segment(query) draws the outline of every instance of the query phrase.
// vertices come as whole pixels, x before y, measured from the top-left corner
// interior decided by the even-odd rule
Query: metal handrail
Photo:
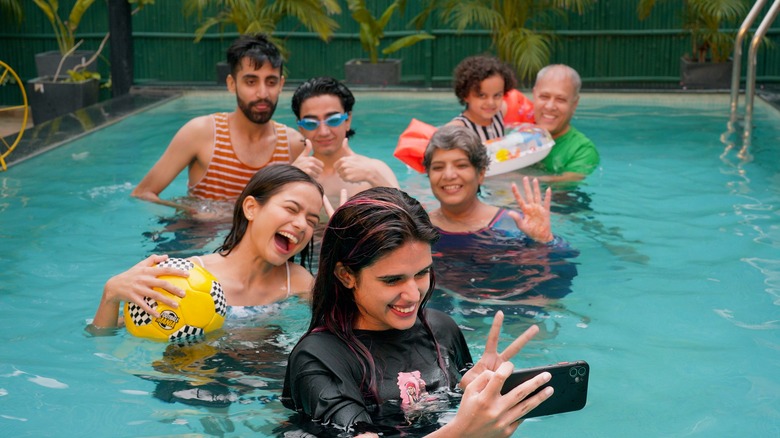
[[[730,112],[731,112],[730,120],[733,124],[737,119],[737,113],[738,99],[740,87],[740,80],[742,60],[741,61],[743,41],[753,23],[760,13],[767,0],[757,0],[749,12],[738,31],[734,45],[734,50],[732,59],[733,65],[731,88]]]
[[[774,21],[780,11],[780,0],[775,0],[753,36],[748,53],[748,62],[746,76],[745,98],[746,102],[745,107],[745,124],[743,138],[743,146],[739,154],[739,158],[747,158],[752,136],[752,123],[753,107],[755,92],[757,53],[758,48],[767,31]]]

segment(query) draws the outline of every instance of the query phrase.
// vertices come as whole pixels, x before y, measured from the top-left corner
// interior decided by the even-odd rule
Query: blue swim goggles
[[[326,118],[324,121],[325,124],[330,127],[338,127],[349,117],[349,113],[340,113],[338,114],[334,114]],[[307,131],[312,131],[318,128],[322,122],[318,120],[311,118],[304,118],[297,121],[297,125]]]

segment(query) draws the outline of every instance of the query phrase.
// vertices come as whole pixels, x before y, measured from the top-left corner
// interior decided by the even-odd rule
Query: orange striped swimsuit
[[[236,200],[252,176],[259,170],[270,164],[279,163],[291,163],[291,156],[287,126],[273,121],[276,133],[276,143],[273,154],[267,163],[258,167],[246,166],[236,155],[231,142],[228,125],[228,113],[217,113],[213,114],[215,124],[215,142],[212,157],[205,174],[197,183],[189,187],[189,196],[203,199],[218,200]]]

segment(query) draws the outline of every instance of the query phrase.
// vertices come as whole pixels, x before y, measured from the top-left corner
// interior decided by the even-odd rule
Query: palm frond
[[[747,3],[743,0],[688,0],[688,6],[693,13],[702,16],[711,17],[720,23],[724,21],[735,21],[744,15],[748,9]]]
[[[637,13],[640,20],[644,20],[649,16],[656,4],[656,0],[639,0],[637,7]]]
[[[420,42],[424,40],[434,39],[435,37],[425,32],[422,32],[417,34],[406,36],[398,39],[381,51],[384,55],[388,55],[393,53],[401,49],[411,46]]]
[[[523,81],[528,81],[533,79],[537,72],[549,62],[551,47],[550,39],[545,35],[530,31],[526,29],[514,29],[504,33],[497,41],[497,48],[499,52],[503,54],[502,58],[511,64],[517,70],[518,78]]]
[[[581,15],[585,12],[586,9],[596,3],[596,0],[553,0],[553,5],[555,8],[562,9],[568,11],[575,12]]]
[[[77,0],[72,9],[69,15],[67,25],[69,29],[73,32],[77,29],[83,16],[89,8],[94,2],[94,0]]]
[[[430,17],[435,11],[439,10],[442,16],[446,10],[447,0],[428,0],[426,5],[421,12],[410,20],[409,24],[416,29],[420,30],[425,27],[426,23]]]
[[[377,21],[380,28],[384,29],[387,25],[394,12],[399,9],[399,2],[396,1],[392,4],[386,9],[384,10],[382,14]]]
[[[223,27],[227,25],[235,25],[239,33],[262,33],[271,34],[276,28],[279,22],[286,17],[291,17],[298,21],[308,30],[315,32],[322,40],[328,40],[339,26],[329,15],[342,12],[338,0],[278,0],[274,1],[258,0],[186,0],[184,4],[184,11],[186,15],[198,14],[198,19],[202,22],[196,31],[196,42],[200,41],[207,31],[212,27],[216,25]],[[216,14],[203,20],[203,14],[211,8],[218,10]]]
[[[0,0],[0,11],[3,11],[3,16],[5,17],[9,16],[19,24],[22,22],[24,16],[23,11],[21,4],[21,0]]]
[[[480,1],[464,1],[451,3],[447,11],[447,19],[459,32],[473,25],[477,25],[483,28],[491,31],[499,27],[503,21],[503,17],[499,11]]]
[[[339,4],[331,1],[332,4],[326,5],[322,1],[316,0],[285,0],[275,2],[271,9],[276,15],[274,18],[277,22],[286,16],[296,18],[306,29],[317,33],[320,38],[325,41],[329,40],[338,26],[335,20],[329,17],[330,11],[341,11]]]

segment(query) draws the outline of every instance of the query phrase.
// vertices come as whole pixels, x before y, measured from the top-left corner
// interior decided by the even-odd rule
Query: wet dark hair
[[[259,69],[267,62],[274,68],[283,71],[283,58],[276,45],[272,43],[267,35],[263,34],[255,34],[253,35],[241,35],[230,46],[227,51],[227,61],[230,67],[231,74],[234,78],[241,66],[242,59],[248,58],[255,69]]]
[[[492,56],[479,55],[465,58],[456,66],[453,75],[453,87],[460,104],[465,105],[465,100],[472,90],[478,91],[482,81],[496,75],[500,75],[504,81],[504,94],[517,87],[517,81],[514,72],[510,66],[497,58]]]
[[[321,185],[306,173],[294,166],[285,164],[274,164],[260,169],[249,181],[235,203],[232,228],[221,246],[215,251],[224,256],[228,255],[238,244],[244,238],[249,222],[243,211],[243,203],[246,198],[251,196],[262,206],[272,197],[284,189],[286,185],[299,182],[311,184],[317,188],[321,196],[325,194]],[[310,240],[300,253],[300,264],[310,270],[313,244]]]
[[[341,339],[354,353],[363,367],[363,379],[360,383],[361,391],[366,399],[381,403],[378,393],[376,364],[369,350],[354,334],[353,326],[359,315],[359,310],[355,302],[353,289],[347,288],[336,276],[335,271],[339,263],[352,275],[358,276],[360,272],[408,242],[421,242],[432,245],[438,240],[439,235],[421,204],[401,190],[385,187],[377,187],[362,192],[354,196],[335,211],[325,230],[320,251],[319,265],[312,292],[312,317],[307,334],[326,330]],[[431,270],[431,284],[419,306],[418,317],[435,343],[440,368],[448,375],[439,347],[425,316],[425,306],[434,290],[435,278]]]
[[[331,77],[316,77],[308,80],[298,86],[293,95],[291,105],[293,111],[297,120],[300,120],[300,112],[303,102],[311,98],[323,95],[332,95],[338,97],[345,112],[350,114],[355,103],[355,99],[351,91],[342,83]],[[350,129],[346,134],[347,139],[356,133],[354,130]]]

